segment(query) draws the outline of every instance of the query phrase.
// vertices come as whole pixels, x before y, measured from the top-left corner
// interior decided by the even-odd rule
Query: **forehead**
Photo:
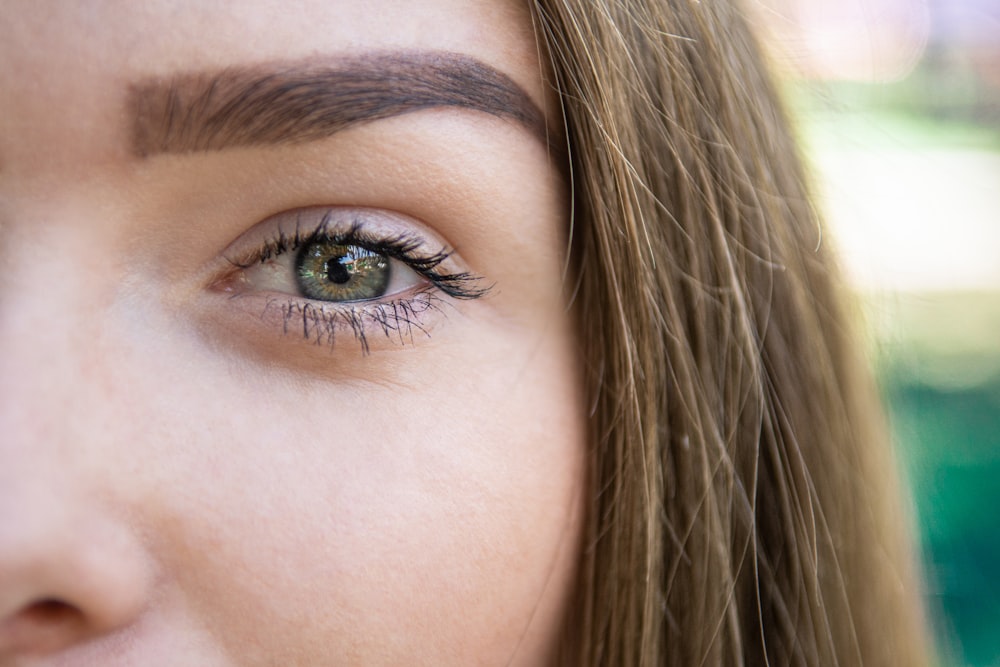
[[[369,51],[435,49],[468,55],[493,66],[517,82],[540,107],[545,97],[527,3],[516,0],[329,0],[288,3],[254,0],[248,2],[160,1],[137,3],[120,0],[73,2],[16,0],[6,3],[0,21],[0,168],[32,158],[40,145],[57,146],[64,158],[119,155],[123,150],[127,90],[130,83],[144,78],[267,62],[356,57]]]

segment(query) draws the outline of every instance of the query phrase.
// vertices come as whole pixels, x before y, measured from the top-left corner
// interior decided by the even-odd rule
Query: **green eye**
[[[330,243],[326,241],[312,241],[302,246],[295,260],[295,271],[299,288],[305,297],[316,300],[342,302],[374,299],[385,295],[390,282],[391,273],[390,260],[385,256],[356,245]]]

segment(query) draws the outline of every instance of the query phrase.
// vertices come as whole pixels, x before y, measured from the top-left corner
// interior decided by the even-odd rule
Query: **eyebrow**
[[[193,72],[143,80],[128,86],[128,106],[132,121],[131,149],[134,156],[145,157],[161,153],[184,153],[222,150],[228,148],[303,143],[322,139],[355,125],[431,108],[450,107],[473,110],[519,123],[548,146],[549,141],[544,114],[521,87],[505,74],[467,55],[432,52],[381,53],[340,60],[333,65],[301,64],[267,64],[231,67],[214,72]]]

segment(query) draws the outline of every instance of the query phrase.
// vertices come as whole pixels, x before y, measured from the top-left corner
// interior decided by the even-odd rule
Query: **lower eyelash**
[[[325,304],[321,302],[306,301],[292,297],[286,300],[275,298],[268,301],[264,314],[276,308],[282,316],[284,334],[300,333],[304,339],[318,345],[324,345],[332,349],[339,334],[350,332],[365,354],[369,353],[369,333],[382,334],[388,339],[399,344],[413,343],[415,333],[430,337],[430,331],[421,323],[421,317],[430,311],[443,313],[441,298],[435,294],[432,287],[428,286],[414,295],[385,302]]]

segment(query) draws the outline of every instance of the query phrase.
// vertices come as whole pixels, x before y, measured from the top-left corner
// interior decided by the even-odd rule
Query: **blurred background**
[[[749,0],[787,91],[832,237],[849,281],[864,306],[868,336],[879,382],[889,406],[902,469],[912,488],[926,573],[926,593],[945,666],[1000,667],[1000,0]]]

